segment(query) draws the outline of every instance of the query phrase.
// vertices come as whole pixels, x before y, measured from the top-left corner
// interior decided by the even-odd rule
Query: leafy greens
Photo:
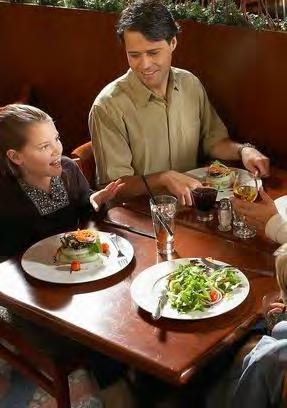
[[[241,281],[236,269],[229,266],[214,270],[209,268],[197,261],[192,260],[189,264],[180,264],[172,274],[170,275],[168,285],[168,296],[171,306],[181,313],[187,313],[191,311],[203,311],[207,307],[211,305],[211,295],[212,291],[219,291],[223,296],[231,292],[240,285]]]

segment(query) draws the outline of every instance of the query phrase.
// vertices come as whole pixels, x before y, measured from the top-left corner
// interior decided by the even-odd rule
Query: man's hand
[[[235,211],[241,215],[245,216],[248,224],[256,226],[257,229],[264,231],[266,224],[270,218],[274,215],[278,213],[277,209],[273,201],[265,191],[264,191],[262,187],[258,190],[262,201],[257,202],[253,203],[235,198],[232,201]]]
[[[249,147],[244,147],[242,151],[242,161],[246,169],[257,176],[262,177],[267,177],[269,174],[270,168],[269,159],[257,150],[255,148]]]
[[[95,211],[99,211],[100,206],[105,203],[114,198],[118,192],[124,185],[124,183],[122,183],[121,179],[117,179],[119,180],[109,183],[104,189],[94,192],[96,193],[91,194],[90,198],[90,202],[93,207]]]
[[[201,182],[184,174],[171,170],[161,174],[161,181],[163,186],[171,193],[176,196],[180,204],[190,206],[192,205],[192,199],[191,190],[197,187],[201,187],[202,186]]]

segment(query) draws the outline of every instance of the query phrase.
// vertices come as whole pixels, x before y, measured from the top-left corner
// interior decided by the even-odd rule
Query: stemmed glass
[[[233,192],[235,197],[245,200],[249,202],[253,202],[257,198],[258,192],[258,187],[256,178],[253,174],[246,171],[239,171],[236,175],[233,187]],[[242,217],[242,223],[239,224],[237,229],[235,229],[234,234],[237,237],[245,239],[254,237],[256,234],[256,229],[247,225],[245,221],[244,217]]]

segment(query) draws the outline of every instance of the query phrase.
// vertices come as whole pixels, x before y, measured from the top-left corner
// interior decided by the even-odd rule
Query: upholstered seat
[[[79,146],[72,151],[71,156],[72,158],[76,159],[79,166],[83,172],[87,179],[90,185],[93,190],[95,188],[96,180],[96,170],[95,161],[93,153],[92,146],[91,142],[89,141]]]

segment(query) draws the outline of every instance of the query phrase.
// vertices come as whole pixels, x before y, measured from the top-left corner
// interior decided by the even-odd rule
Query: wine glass
[[[253,174],[246,171],[239,171],[236,175],[233,187],[233,192],[235,197],[245,200],[249,202],[254,202],[257,197],[258,193],[258,187],[256,178]],[[235,229],[234,234],[237,237],[245,239],[254,237],[256,234],[256,229],[247,225],[245,221],[244,217],[242,217],[242,224],[239,223],[238,228]]]

